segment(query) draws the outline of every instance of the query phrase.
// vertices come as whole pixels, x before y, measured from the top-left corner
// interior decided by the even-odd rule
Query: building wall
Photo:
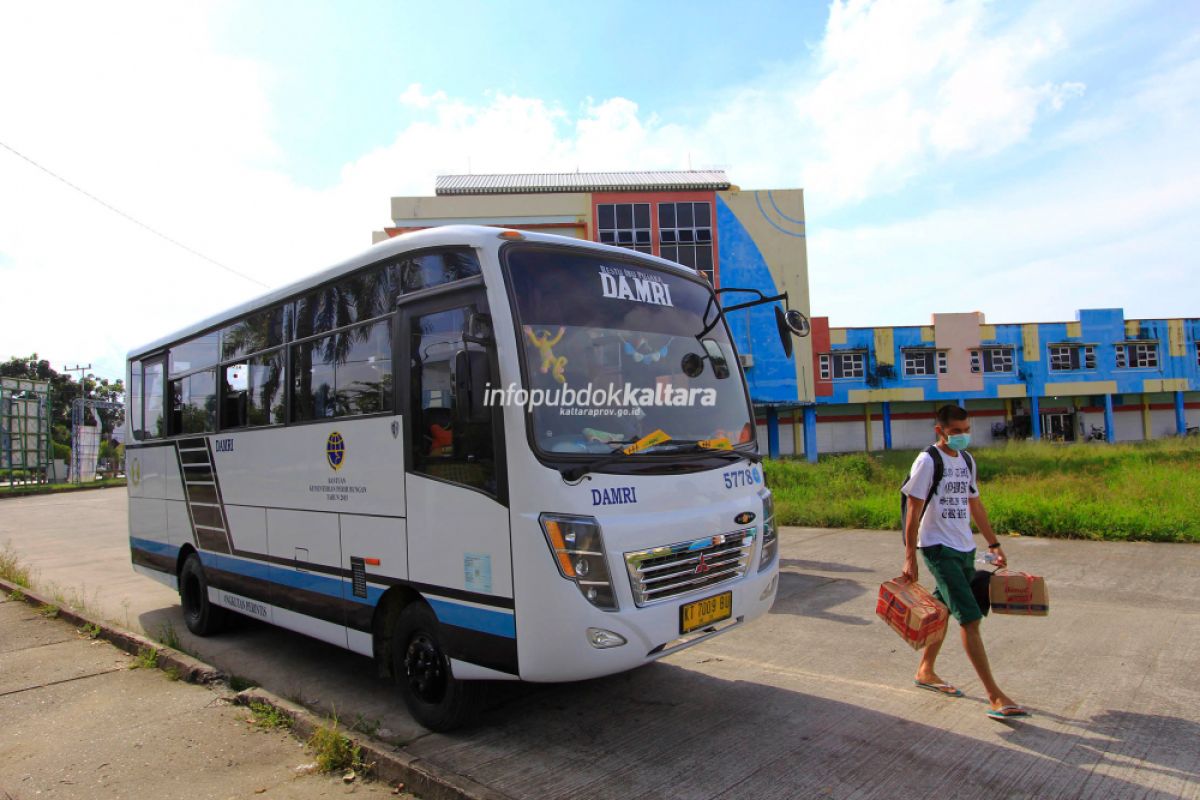
[[[789,307],[810,315],[803,195],[803,190],[744,191],[737,188],[726,191],[631,191],[582,193],[454,195],[427,197],[395,197],[390,201],[394,226],[373,234],[376,240],[431,226],[456,223],[491,224],[597,240],[597,205],[607,203],[650,203],[654,255],[659,255],[658,203],[707,202],[712,212],[712,244],[716,286],[752,288],[770,297],[787,291]],[[794,353],[790,359],[784,353],[771,306],[730,312],[730,330],[740,353],[751,358],[746,372],[752,399],[756,404],[794,405],[813,402],[813,351],[802,339],[793,339]],[[728,293],[721,297],[726,306],[752,299],[755,295]]]
[[[869,403],[874,417],[886,401],[891,409],[893,448],[915,447],[930,442],[933,410],[942,403],[961,403],[973,414],[973,441],[982,446],[993,441],[992,424],[1030,415],[1036,397],[1039,414],[1074,413],[1076,441],[1086,439],[1093,425],[1103,429],[1105,396],[1114,405],[1113,434],[1115,441],[1138,441],[1145,438],[1143,403],[1149,403],[1150,438],[1177,434],[1175,399],[1182,392],[1186,427],[1200,426],[1200,319],[1126,320],[1121,309],[1080,310],[1074,322],[987,325],[982,314],[936,314],[932,325],[883,328],[832,328],[824,317],[814,319],[810,344],[817,373],[815,388],[819,427],[830,426],[817,437],[821,452],[861,450],[865,444],[865,409]],[[1011,347],[1012,371],[992,373],[972,371],[972,352],[991,347]],[[944,353],[945,372],[912,376],[904,371],[904,353],[917,349]],[[862,354],[863,374],[855,377],[820,376],[821,355]],[[1118,348],[1132,344],[1151,345],[1157,354],[1157,365],[1139,368],[1130,361],[1118,367]],[[1051,369],[1051,347],[1076,347],[1077,359],[1066,369]],[[847,424],[846,415],[857,415],[854,425]],[[881,440],[872,435],[872,446],[881,447]]]
[[[492,224],[551,233],[591,240],[592,203],[590,193],[540,193],[542,194],[462,195],[422,197],[395,197],[391,199],[391,215],[394,227],[375,233],[376,240],[408,231],[454,223]]]

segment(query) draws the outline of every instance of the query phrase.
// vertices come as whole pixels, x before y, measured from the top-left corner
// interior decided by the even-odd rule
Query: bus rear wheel
[[[208,596],[208,586],[202,563],[198,555],[193,553],[187,557],[179,576],[179,588],[184,620],[189,631],[198,636],[209,636],[220,632],[225,627],[228,615],[224,609],[211,603]]]
[[[470,721],[479,709],[483,694],[480,682],[458,680],[453,676],[449,658],[443,649],[440,627],[432,609],[424,602],[415,602],[406,607],[399,617],[393,636],[393,674],[406,705],[417,722],[432,731],[447,731],[460,727]]]

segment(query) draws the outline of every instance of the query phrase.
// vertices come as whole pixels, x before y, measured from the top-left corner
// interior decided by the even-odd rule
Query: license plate
[[[719,595],[686,604],[680,607],[680,633],[684,634],[707,626],[715,622],[729,618],[732,614],[732,591],[728,591]]]

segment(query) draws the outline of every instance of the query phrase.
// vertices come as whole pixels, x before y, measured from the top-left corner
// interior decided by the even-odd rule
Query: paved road
[[[152,798],[159,800],[223,800],[227,798],[284,798],[291,800],[343,797],[350,792],[361,797],[394,798],[391,788],[381,783],[345,785],[338,777],[296,773],[295,768],[313,761],[297,740],[280,730],[261,730],[247,724],[248,711],[231,705],[226,696],[210,689],[170,680],[159,670],[133,669],[134,659],[106,642],[86,638],[65,622],[44,618],[26,604],[0,596],[0,798],[19,800],[37,797],[77,800]]]
[[[781,587],[773,612],[755,624],[628,674],[575,684],[502,687],[479,727],[450,735],[429,734],[410,721],[388,684],[374,678],[369,660],[249,621],[230,634],[211,640],[192,639],[183,628],[175,594],[129,571],[123,489],[0,502],[0,533],[38,572],[38,580],[82,593],[103,614],[152,634],[170,621],[188,648],[217,666],[315,706],[380,723],[382,735],[411,752],[518,798],[908,798],[942,794],[960,797],[1200,797],[1200,691],[1194,677],[1200,651],[1200,547],[1185,545],[1073,542],[1024,538],[1005,543],[1014,565],[1048,576],[1053,609],[1050,618],[991,617],[984,630],[995,671],[1007,692],[1036,711],[1030,721],[1001,723],[986,719],[984,696],[960,648],[947,643],[939,670],[967,693],[963,699],[944,698],[910,687],[916,656],[873,615],[876,586],[899,571],[899,535],[885,532],[783,529]]]

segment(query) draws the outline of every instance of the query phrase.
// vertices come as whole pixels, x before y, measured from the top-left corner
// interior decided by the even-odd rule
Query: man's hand
[[[991,552],[995,557],[995,564],[997,567],[1002,569],[1007,567],[1007,560],[1002,547],[998,547],[994,548],[990,548]]]
[[[916,552],[907,552],[905,558],[902,576],[915,584],[918,580],[918,569]]]

